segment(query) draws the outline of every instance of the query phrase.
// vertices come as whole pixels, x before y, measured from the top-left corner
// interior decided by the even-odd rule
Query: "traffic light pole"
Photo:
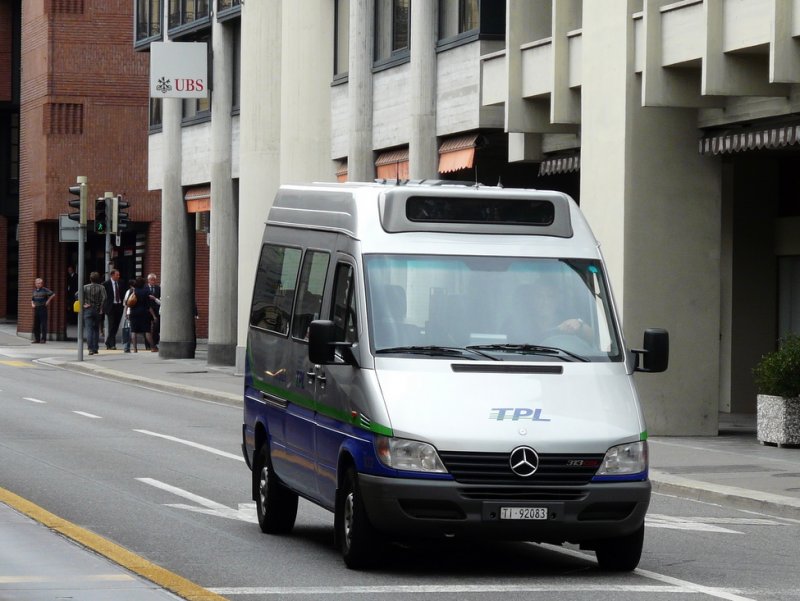
[[[108,280],[110,276],[111,264],[111,235],[110,228],[107,227],[105,237],[105,279]],[[106,202],[106,206],[109,207],[114,196],[113,192],[106,191],[104,195]],[[111,220],[111,216],[109,213],[107,219]]]
[[[78,238],[78,297],[80,308],[78,315],[77,341],[78,361],[83,361],[83,315],[84,295],[83,286],[85,274],[85,243],[87,222],[88,202],[87,198],[88,194],[88,178],[85,176],[78,176],[76,181],[80,186],[80,214]]]

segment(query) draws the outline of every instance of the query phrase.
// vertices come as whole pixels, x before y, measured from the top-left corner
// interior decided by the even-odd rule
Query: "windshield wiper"
[[[466,355],[479,355],[494,361],[500,360],[496,358],[481,352],[477,349],[470,347],[465,348],[440,346],[434,345],[425,345],[423,346],[401,346],[377,349],[376,354],[399,353],[407,353],[426,354],[432,356],[457,356],[462,357]]]
[[[560,348],[547,346],[528,344],[490,344],[488,345],[470,345],[465,348],[472,350],[482,350],[497,351],[524,354],[530,354],[551,355],[563,358],[569,357],[573,360],[583,362],[587,362],[590,360],[585,357]]]

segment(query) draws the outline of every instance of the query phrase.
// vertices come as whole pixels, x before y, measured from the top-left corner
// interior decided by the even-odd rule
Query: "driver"
[[[548,337],[560,334],[579,336],[588,342],[592,340],[593,333],[591,327],[580,318],[570,315],[560,293],[557,283],[551,280],[543,280],[536,284],[526,284],[518,286],[514,292],[513,304],[515,308],[513,321],[507,329],[510,341],[541,343]],[[525,336],[525,341],[517,340],[521,336]]]

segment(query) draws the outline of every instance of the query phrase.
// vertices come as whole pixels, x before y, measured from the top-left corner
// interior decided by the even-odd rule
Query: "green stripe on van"
[[[646,430],[640,433],[640,441],[646,441],[648,438],[648,433]]]
[[[310,410],[315,410],[323,416],[336,420],[373,433],[385,436],[393,436],[393,430],[389,427],[371,421],[359,414],[354,415],[350,412],[346,412],[324,404],[317,404],[308,396],[279,387],[268,383],[253,376],[253,386],[262,392],[269,394]]]

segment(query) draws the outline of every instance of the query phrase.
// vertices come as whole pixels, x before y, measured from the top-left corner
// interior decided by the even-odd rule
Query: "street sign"
[[[68,214],[59,214],[59,242],[79,242],[79,222],[71,220]],[[84,243],[86,240],[86,234],[84,229]]]

